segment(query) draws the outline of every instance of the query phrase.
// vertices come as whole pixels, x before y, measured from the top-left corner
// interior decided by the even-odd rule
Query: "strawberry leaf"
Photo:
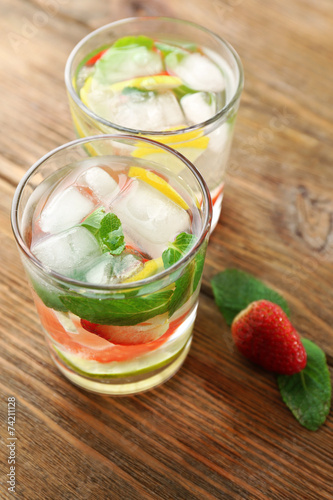
[[[280,306],[288,316],[290,314],[288,305],[284,298],[275,291],[271,289],[251,275],[242,271],[235,269],[226,269],[226,270],[214,276],[211,282],[216,303],[225,319],[226,323],[230,326],[236,315],[247,307],[252,302],[263,299],[268,300]]]
[[[281,375],[278,376],[278,384],[282,398],[300,424],[312,431],[316,431],[325,421],[330,409],[331,397],[331,387],[330,376],[324,353],[316,344],[306,339],[301,339],[307,354],[307,363],[306,368],[299,373],[291,376]]]

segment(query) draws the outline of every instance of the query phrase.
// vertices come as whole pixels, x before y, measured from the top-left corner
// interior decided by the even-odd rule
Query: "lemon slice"
[[[151,171],[145,169],[141,167],[131,166],[128,173],[128,177],[135,177],[145,182],[161,192],[175,203],[185,210],[189,210],[189,206],[177,192],[177,191],[170,186],[167,181],[166,181],[158,175]]]
[[[130,283],[142,280],[157,273],[159,270],[163,268],[163,262],[162,257],[161,257],[154,259],[150,260],[145,263],[143,268],[139,272],[123,281],[123,283]]]
[[[171,147],[175,149],[181,153],[192,162],[195,162],[200,155],[207,149],[209,142],[209,138],[203,135],[203,130],[194,130],[179,134],[171,135],[166,135],[146,136],[149,138]],[[145,145],[143,146],[139,146],[131,155],[138,158],[143,158],[159,162],[168,166],[170,166],[170,159],[166,160],[165,155],[168,154],[152,145]],[[175,160],[172,165],[172,169],[177,175],[182,168],[180,160]],[[166,132],[169,131],[176,130],[183,127],[178,126],[167,129]]]
[[[182,80],[178,77],[167,75],[157,75],[151,76],[139,77],[124,81],[115,83],[111,85],[110,89],[115,92],[120,92],[126,87],[133,87],[137,88],[141,90],[163,90],[175,88],[182,84]]]
[[[80,90],[80,98],[84,105],[88,107],[89,109],[89,94],[91,90],[92,80],[92,76],[89,76],[86,80],[83,86]]]

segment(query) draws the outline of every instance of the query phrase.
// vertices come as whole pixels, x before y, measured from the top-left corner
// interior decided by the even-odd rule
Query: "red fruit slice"
[[[222,185],[217,192],[217,194],[216,192],[213,198],[212,196],[212,201],[213,207],[219,197],[222,193],[224,188],[224,184],[222,184]]]
[[[91,66],[95,64],[103,55],[107,50],[108,49],[105,49],[101,51],[94,56],[89,59],[86,63],[86,66]]]
[[[61,347],[71,353],[82,357],[82,359],[88,359],[95,360],[101,363],[108,363],[114,361],[127,361],[153,351],[163,345],[166,341],[175,331],[185,319],[187,312],[169,324],[169,327],[163,335],[155,341],[144,344],[132,345],[119,345],[113,344],[101,337],[82,328],[79,318],[73,315],[69,318],[75,326],[76,332],[66,330],[59,318],[60,314],[44,305],[40,298],[33,292],[35,303],[42,325],[50,337]]]
[[[168,313],[160,315],[148,321],[132,326],[124,326],[102,325],[94,323],[81,319],[81,326],[86,330],[97,335],[102,338],[107,340],[115,344],[124,345],[133,345],[144,344],[155,341],[163,335],[168,329],[169,325],[168,318]]]

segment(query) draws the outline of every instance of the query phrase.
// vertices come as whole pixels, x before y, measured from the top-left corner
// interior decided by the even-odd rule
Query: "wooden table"
[[[315,341],[325,350],[331,367],[333,359],[333,259],[332,86],[333,11],[331,0],[247,0],[138,1],[2,0],[1,31],[1,108],[0,225],[1,279],[0,284],[1,402],[1,498],[39,499],[173,499],[232,499],[315,500],[332,498],[332,468],[333,423],[332,416],[317,433],[301,428],[281,400],[274,376],[252,366],[234,350],[229,331],[213,300],[210,279],[225,267],[236,267],[252,273],[283,294],[290,304],[293,322],[304,336]],[[49,150],[74,138],[63,78],[64,65],[71,49],[84,36],[97,27],[120,18],[141,15],[165,15],[197,21],[229,40],[239,53],[244,64],[246,82],[237,124],[222,217],[209,245],[193,347],[181,371],[162,387],[136,397],[112,398],[85,393],[68,383],[59,373],[49,358],[10,228],[9,213],[15,187],[29,166]],[[7,397],[16,397],[17,475],[16,495],[7,493]]]

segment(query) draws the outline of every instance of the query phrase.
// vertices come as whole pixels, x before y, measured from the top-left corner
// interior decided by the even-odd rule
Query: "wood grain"
[[[290,304],[293,322],[302,335],[317,342],[325,351],[331,367],[333,362],[333,228],[333,146],[332,4],[330,0],[266,0],[219,0],[167,1],[114,0],[110,2],[55,0],[2,0],[0,22],[1,36],[0,53],[3,75],[0,81],[1,102],[0,171],[0,241],[1,263],[0,298],[1,427],[0,498],[13,498],[7,491],[7,396],[17,397],[17,498],[25,500],[168,499],[330,500],[332,496],[333,456],[333,428],[332,415],[318,432],[307,431],[296,422],[280,398],[275,378],[247,362],[234,350],[229,331],[213,301],[210,279],[227,266],[247,270],[283,294]],[[49,358],[12,235],[9,218],[10,206],[16,185],[28,167],[49,150],[74,138],[63,79],[64,64],[73,46],[91,30],[120,18],[143,15],[164,15],[197,21],[229,40],[243,59],[246,82],[237,123],[221,219],[210,240],[193,346],[181,371],[162,387],[136,397],[108,398],[83,392],[63,379]]]

